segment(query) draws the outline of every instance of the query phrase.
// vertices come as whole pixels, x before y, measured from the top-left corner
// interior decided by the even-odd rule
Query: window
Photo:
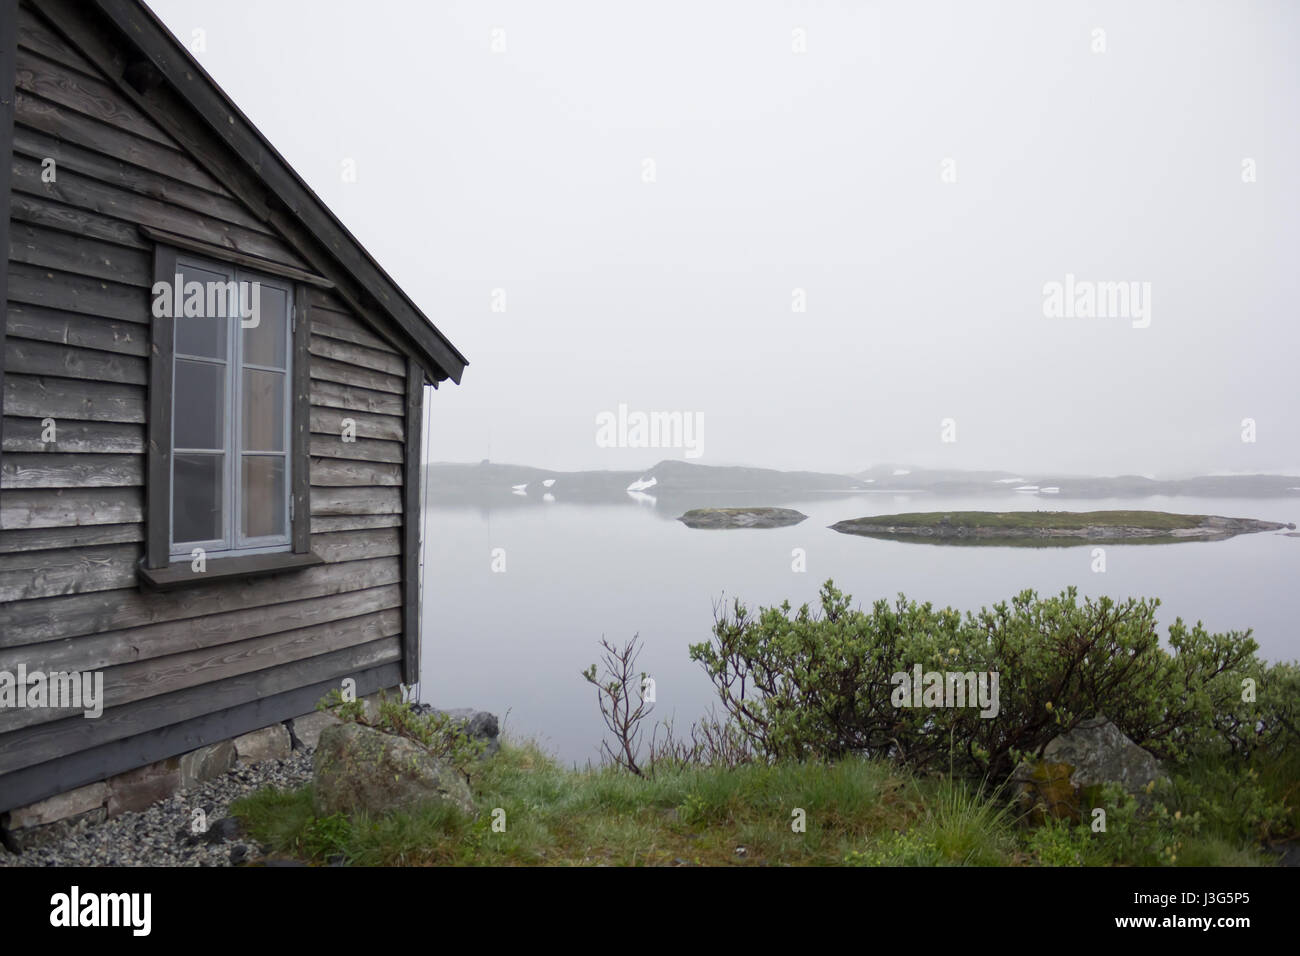
[[[197,580],[276,571],[321,561],[310,553],[307,499],[309,391],[305,291],[302,281],[213,256],[160,245],[155,253],[155,281],[151,301],[153,327],[148,421],[147,548],[140,574],[153,587],[177,586]]]
[[[182,315],[174,318],[170,555],[188,560],[196,547],[215,557],[228,552],[248,553],[289,549],[291,500],[289,492],[292,467],[286,444],[292,428],[291,368],[292,286],[282,281],[189,258],[178,258],[176,274],[182,289]]]

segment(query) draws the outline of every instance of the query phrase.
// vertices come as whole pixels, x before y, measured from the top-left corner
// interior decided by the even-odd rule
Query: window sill
[[[323,564],[324,559],[310,552],[302,554],[283,552],[209,559],[204,572],[194,572],[189,561],[176,562],[165,568],[153,569],[142,566],[138,567],[138,576],[141,584],[153,590],[164,591],[196,584],[209,583],[233,579],[270,575]]]

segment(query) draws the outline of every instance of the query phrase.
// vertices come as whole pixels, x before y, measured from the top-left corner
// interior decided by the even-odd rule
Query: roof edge
[[[434,382],[448,377],[458,385],[468,361],[446,338],[248,118],[149,7],[141,0],[93,0],[93,5],[116,26],[124,38],[148,60],[191,109],[204,120],[212,132],[260,179],[304,228],[317,239],[338,266],[355,279],[379,304],[413,343]]]

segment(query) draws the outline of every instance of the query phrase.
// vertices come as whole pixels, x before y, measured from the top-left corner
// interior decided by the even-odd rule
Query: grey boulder
[[[1163,775],[1158,760],[1131,740],[1103,715],[1079,722],[1074,729],[1053,739],[1045,748],[1043,758],[1046,762],[1069,764],[1073,769],[1069,780],[1077,789],[1108,783],[1118,783],[1131,793],[1136,793]]]
[[[472,816],[474,808],[468,784],[459,772],[412,740],[349,722],[328,727],[322,732],[313,757],[314,802],[316,813],[323,816],[335,813],[351,814],[359,811],[377,816],[396,810],[410,810],[431,802],[447,803]]]
[[[1164,775],[1158,760],[1123,734],[1109,719],[1100,715],[1081,721],[1070,731],[1053,738],[1047,745],[1040,760],[1020,763],[1008,780],[1013,800],[1032,822],[1039,823],[1049,817],[1076,820],[1086,819],[1088,810],[1096,805],[1103,784],[1115,783],[1137,796],[1140,804],[1150,803],[1144,788]]]

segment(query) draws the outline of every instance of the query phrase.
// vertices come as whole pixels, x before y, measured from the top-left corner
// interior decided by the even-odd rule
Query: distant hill
[[[591,503],[619,503],[650,498],[675,502],[685,499],[706,500],[718,497],[765,497],[772,501],[783,501],[812,494],[853,493],[869,488],[869,484],[851,476],[803,471],[786,471],[736,466],[709,466],[667,459],[644,471],[558,471],[517,465],[482,462],[478,464],[433,463],[428,466],[430,500],[435,503],[526,504],[529,500],[540,501],[548,493],[557,500]]]
[[[1268,475],[1210,476],[1160,481],[1139,476],[1104,477],[920,468],[889,464],[877,465],[852,475],[807,471],[789,471],[739,466],[715,466],[666,459],[645,470],[563,471],[484,461],[477,464],[435,463],[428,465],[428,494],[432,504],[495,507],[525,506],[552,500],[572,503],[609,504],[642,503],[675,515],[694,507],[772,506],[817,496],[850,496],[884,492],[919,492],[938,497],[971,496],[1022,496],[1041,500],[1149,497],[1153,495],[1213,497],[1300,497],[1300,477]]]
[[[1088,476],[999,471],[966,471],[951,469],[926,469],[895,465],[878,465],[857,473],[854,477],[870,482],[875,490],[917,490],[946,495],[999,494],[1025,489],[1022,493],[1067,498],[1132,497],[1163,495],[1213,497],[1286,497],[1300,494],[1300,477],[1279,475],[1202,476],[1183,479],[1158,480],[1134,475],[1110,476]],[[1042,489],[1057,489],[1053,493]]]

